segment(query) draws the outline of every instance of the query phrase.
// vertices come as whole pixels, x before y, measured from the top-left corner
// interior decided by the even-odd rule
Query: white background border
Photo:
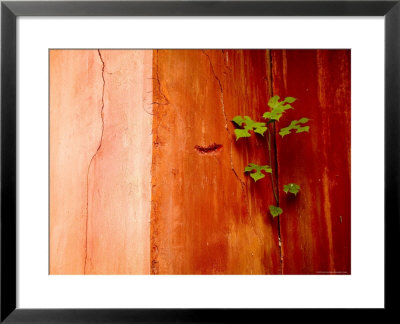
[[[88,308],[207,307],[264,308],[281,307],[384,307],[384,69],[384,18],[299,18],[258,17],[192,18],[67,18],[17,17],[17,56],[18,147],[17,286],[17,308]],[[110,276],[48,276],[48,48],[352,48],[352,56],[352,274],[348,276]]]

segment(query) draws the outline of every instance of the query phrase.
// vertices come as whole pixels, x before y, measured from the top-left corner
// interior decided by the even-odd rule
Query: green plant
[[[255,182],[265,177],[265,175],[262,171],[271,175],[271,184],[275,202],[275,204],[269,206],[270,213],[274,218],[282,214],[283,210],[279,206],[279,199],[278,192],[279,188],[276,187],[274,179],[277,176],[271,165],[272,164],[271,153],[271,134],[276,132],[276,124],[287,110],[294,109],[291,104],[295,102],[297,98],[288,97],[280,101],[280,97],[276,95],[269,100],[268,105],[271,109],[263,114],[263,118],[267,120],[266,122],[257,122],[253,120],[248,116],[236,116],[231,120],[239,127],[234,130],[237,142],[241,138],[251,137],[252,133],[250,131],[263,136],[267,133],[268,154],[270,165],[259,165],[254,163],[250,163],[245,167],[244,172],[249,174],[250,176]],[[310,122],[308,118],[303,117],[298,120],[292,120],[288,126],[279,129],[279,133],[282,137],[294,133],[309,132],[309,126],[304,124]],[[283,186],[283,190],[286,194],[290,193],[296,195],[300,190],[300,186],[295,183],[288,183]]]

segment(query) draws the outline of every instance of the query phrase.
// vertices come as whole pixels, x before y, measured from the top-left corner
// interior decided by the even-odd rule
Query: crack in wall
[[[246,208],[248,217],[249,217],[252,228],[258,239],[260,243],[265,244],[264,237],[263,239],[257,230],[252,216],[249,209],[249,200],[247,192],[247,187],[245,183],[239,176],[233,165],[233,158],[232,154],[233,150],[233,145],[232,136],[228,126],[228,121],[227,116],[225,111],[224,94],[222,84],[214,69],[210,56],[206,52],[204,49],[202,52],[207,58],[209,62],[212,73],[214,77],[218,83],[220,90],[220,98],[222,114],[223,114],[225,122],[225,128],[227,132],[230,143],[230,161],[231,169],[234,174],[240,183],[241,185],[243,195],[244,194],[246,202]],[[225,65],[225,58],[224,63]],[[224,54],[224,52],[221,53]]]
[[[276,136],[276,130],[275,123],[273,123],[273,136],[274,158],[274,165],[276,172],[276,194],[277,206],[279,207],[279,185],[278,162],[277,145]],[[273,51],[269,50],[269,85],[270,95],[273,96],[273,81],[274,83],[273,74],[273,59],[272,52]],[[280,217],[278,214],[278,240],[280,260],[280,266],[281,274],[283,274],[283,261],[284,263],[282,249],[281,230]],[[273,177],[273,174],[270,175]],[[273,186],[273,181],[272,184]]]
[[[159,69],[158,65],[159,55],[159,50],[156,50],[156,57],[155,55],[156,61],[155,66],[156,68],[153,67],[154,72],[155,70],[156,77],[151,78],[157,81],[157,92],[156,90],[157,99],[160,99],[157,97],[161,96],[165,101],[166,102],[160,102],[157,100],[152,102],[151,105],[156,104],[160,109],[160,106],[165,106],[170,104],[170,102],[166,95],[163,93],[159,76]],[[153,113],[159,118],[157,118],[158,122],[156,129],[156,140],[153,144],[157,147],[161,144],[159,139],[158,130],[161,126],[162,122],[161,114],[159,109],[158,108],[155,113],[153,109]],[[153,99],[155,94],[154,89],[154,83],[153,86]],[[154,63],[154,58],[153,61]]]
[[[159,78],[158,63],[158,50],[155,50],[157,54],[155,57],[156,57],[156,67],[155,72],[156,76],[148,79],[157,81],[157,90],[155,93],[154,88],[154,83],[153,86],[153,92],[152,90],[153,96],[153,101],[147,105],[151,106],[155,105],[164,106],[165,106],[170,104],[169,100],[162,90],[161,83]],[[145,112],[151,115],[154,115],[154,111],[150,112],[149,112],[144,109]],[[155,95],[157,96],[156,100],[154,100]]]
[[[161,86],[160,81],[158,76],[157,74],[157,78],[150,78],[153,80],[157,81],[158,87],[158,93],[163,97],[160,99],[164,99],[166,101],[164,102],[154,101],[149,104],[150,105],[155,105],[153,104],[162,105],[169,105],[169,101],[168,99],[163,93],[161,89]],[[158,71],[157,72],[158,74]]]
[[[156,77],[151,79],[158,81],[157,82],[158,90],[158,95],[162,96],[161,97],[160,99],[165,101],[164,102],[154,101],[150,104],[165,105],[169,105],[170,102],[169,101],[167,97],[163,92],[161,88],[161,84],[159,76],[158,63],[158,50],[156,50],[157,56],[156,54],[157,59],[156,68]]]
[[[225,125],[224,125],[226,130],[228,134],[228,138],[231,144],[230,151],[230,162],[232,171],[240,182],[242,186],[245,186],[245,183],[243,181],[238,175],[233,165],[232,152],[232,144],[231,133],[228,126],[228,121],[225,110],[224,97],[223,89],[222,84],[215,71],[211,60],[209,56],[205,51],[206,50],[202,50],[202,52],[207,58],[209,62],[212,73],[214,77],[217,81],[220,89],[220,95],[221,109],[224,117]]]
[[[98,54],[100,59],[102,63],[102,79],[103,83],[102,92],[102,96],[101,103],[102,101],[101,110],[101,117],[102,125],[101,134],[99,142],[97,149],[91,158],[89,164],[87,174],[87,187],[86,216],[86,226],[85,249],[84,270],[84,274],[86,274],[87,263],[88,255],[87,251],[88,247],[88,232],[89,210],[89,175],[92,164],[100,149],[102,145],[104,130],[104,103],[105,81],[104,75],[105,71],[105,64],[101,54],[100,49],[98,49]]]
[[[206,154],[215,153],[221,150],[223,146],[222,144],[213,143],[213,144],[206,146],[195,145],[194,149],[195,148],[200,154]]]

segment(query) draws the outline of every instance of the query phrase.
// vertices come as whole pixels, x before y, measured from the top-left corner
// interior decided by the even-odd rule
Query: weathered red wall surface
[[[151,244],[152,274],[251,274],[280,273],[280,268],[277,223],[265,214],[269,203],[273,201],[269,181],[253,183],[242,172],[249,161],[267,164],[266,144],[265,140],[253,137],[247,141],[235,141],[231,119],[237,115],[249,115],[256,119],[265,111],[269,93],[269,57],[266,51],[244,51],[160,50],[155,53],[153,71],[155,101],[160,103],[154,105],[153,132],[154,144],[153,148]],[[196,150],[196,146],[207,147],[214,143],[222,145],[219,151],[203,154]]]
[[[50,52],[50,274],[303,274],[350,273],[350,51],[280,50],[166,50],[143,51],[95,50],[79,51],[58,50]],[[310,118],[310,133],[292,134],[283,137],[275,135],[277,150],[269,161],[266,139],[258,135],[236,141],[231,120],[236,115],[247,115],[257,121],[268,110],[267,101],[273,95],[296,97],[295,109],[287,111],[277,124],[278,128],[287,126],[291,120],[306,117]],[[280,203],[284,213],[274,220],[267,210],[274,201],[269,175],[256,183],[242,172],[249,162],[278,166],[278,176]],[[296,197],[283,193],[283,185],[290,182],[298,183],[302,189]],[[203,150],[215,144],[215,150]]]
[[[286,127],[291,120],[306,117],[310,118],[310,132],[277,137],[280,196],[280,204],[285,213],[280,218],[284,274],[323,274],[327,273],[340,274],[350,274],[350,205],[351,201],[350,180],[350,124],[351,120],[350,65],[350,50],[281,50],[272,52],[274,94],[278,94],[282,97],[291,96],[298,98],[293,105],[296,109],[287,111],[279,122],[279,127]],[[301,185],[301,190],[297,197],[285,194],[282,190],[283,185],[292,182]]]

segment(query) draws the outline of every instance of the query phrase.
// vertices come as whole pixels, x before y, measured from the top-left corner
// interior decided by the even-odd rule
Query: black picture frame
[[[381,315],[396,310],[399,285],[397,262],[399,254],[400,223],[399,166],[400,148],[399,144],[400,112],[400,1],[269,1],[118,1],[67,2],[55,1],[22,2],[2,1],[1,6],[1,293],[1,322],[10,323],[81,323],[96,322],[109,323],[188,322],[192,323],[203,322],[258,322],[257,318],[264,320],[281,311],[268,309],[206,309],[31,309],[22,309],[16,308],[16,175],[16,133],[16,20],[18,16],[384,16],[385,22],[385,194],[385,310],[375,310]],[[294,310],[311,321],[309,313],[302,310]],[[364,312],[370,319],[372,313]]]

